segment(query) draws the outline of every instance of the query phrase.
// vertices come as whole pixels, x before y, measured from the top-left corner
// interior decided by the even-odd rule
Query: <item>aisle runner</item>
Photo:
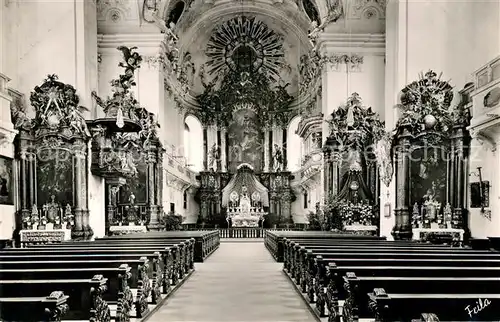
[[[276,263],[265,248],[262,242],[246,243],[234,242],[223,242],[218,250],[204,263],[196,263],[196,271],[184,285],[155,313],[151,317],[147,322],[224,322],[311,322],[316,321],[290,283],[282,272],[282,263]]]

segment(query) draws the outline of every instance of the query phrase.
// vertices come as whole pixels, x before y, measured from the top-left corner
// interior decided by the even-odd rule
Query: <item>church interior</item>
[[[379,321],[500,320],[489,304],[498,300],[500,233],[500,159],[496,148],[500,138],[500,1],[332,0],[83,0],[43,1],[1,0],[0,9],[0,262],[0,321],[120,320],[183,321],[244,321],[241,311],[228,308],[225,316],[215,316],[209,303],[182,314],[190,304],[175,297],[191,290],[186,286],[210,279],[203,265],[222,265],[224,255],[249,264],[229,270],[239,286],[258,298],[258,292],[277,292],[272,283],[252,283],[259,275],[259,260],[277,263],[290,297],[286,303],[269,299],[269,313],[247,317],[249,321]],[[211,294],[201,286],[190,298],[209,299]],[[470,261],[470,266],[460,269],[460,261]],[[164,301],[171,296],[173,309]],[[22,313],[22,304],[33,309]]]

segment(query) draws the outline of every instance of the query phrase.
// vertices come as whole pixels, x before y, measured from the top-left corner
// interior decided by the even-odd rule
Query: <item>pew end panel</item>
[[[150,263],[147,257],[141,257],[140,260],[141,262],[138,267],[138,272],[139,276],[137,293],[135,302],[136,314],[137,318],[142,318],[149,312],[148,305],[148,299],[151,294],[151,286],[148,272],[149,272]]]
[[[69,310],[69,307],[67,303],[69,296],[65,295],[62,291],[55,291],[46,297],[29,297],[7,298],[0,298],[1,313],[0,318],[3,321],[39,321],[44,322],[57,321],[61,321]]]
[[[116,318],[115,317],[116,322],[126,322],[130,321],[130,317],[133,304],[133,296],[132,292],[130,288],[129,281],[132,277],[131,268],[127,264],[123,264],[119,266],[118,283],[118,296]]]
[[[108,280],[101,275],[95,275],[90,282],[91,286],[90,291],[90,296],[91,304],[89,322],[109,322],[111,319],[111,314],[109,306],[107,302],[103,298],[103,294],[108,290],[107,284]]]
[[[326,284],[326,290],[323,294],[324,298],[324,303],[328,312],[329,322],[340,322],[341,318],[339,302],[338,290],[338,286],[337,282],[338,278],[337,273],[337,268],[335,263],[329,263],[326,269],[326,275],[324,283]],[[344,312],[343,310],[344,321],[348,317],[356,317],[355,312],[346,312],[349,314],[346,314],[345,305],[344,303]]]

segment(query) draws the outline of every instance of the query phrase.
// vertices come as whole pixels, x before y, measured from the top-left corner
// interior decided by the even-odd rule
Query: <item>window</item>
[[[298,116],[293,118],[289,125],[288,129],[287,142],[287,160],[288,168],[291,172],[300,170],[301,164],[301,145],[302,140],[300,136],[296,134],[301,118]]]
[[[185,120],[184,131],[184,142],[183,147],[186,166],[194,171],[201,171],[203,167],[203,132],[201,124],[197,118],[191,115],[188,115]]]
[[[308,208],[308,192],[306,191],[304,191],[303,196],[303,207],[304,209]]]
[[[188,200],[187,195],[187,191],[184,191],[183,196],[183,209],[187,209]]]

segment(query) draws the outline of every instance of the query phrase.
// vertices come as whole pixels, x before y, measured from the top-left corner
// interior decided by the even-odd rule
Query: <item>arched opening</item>
[[[185,3],[183,1],[178,1],[170,12],[168,16],[167,23],[167,27],[171,23],[177,24],[177,23],[182,15],[183,12],[185,7]]]
[[[192,170],[198,172],[202,170],[203,166],[203,132],[201,124],[198,119],[191,115],[189,115],[185,118],[184,131],[184,146],[183,148],[186,161],[186,166]]]
[[[317,9],[314,3],[310,0],[302,0],[302,4],[305,11],[307,15],[311,21],[316,21],[319,25],[320,21],[319,14]]]
[[[296,171],[300,170],[301,164],[302,151],[301,137],[295,133],[301,120],[300,116],[295,116],[289,124],[287,132],[288,132],[287,143],[288,148],[287,151],[287,161],[288,167],[290,171]]]

